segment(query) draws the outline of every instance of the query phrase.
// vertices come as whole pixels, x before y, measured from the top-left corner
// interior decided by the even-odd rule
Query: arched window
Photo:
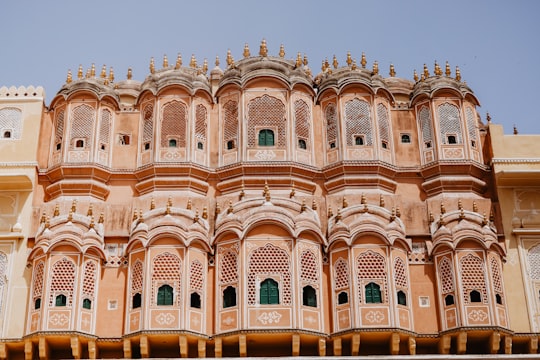
[[[405,292],[404,292],[400,290],[400,291],[397,292],[397,301],[399,305],[403,305],[406,306],[407,304],[406,296]]]
[[[34,305],[34,309],[36,310],[41,308],[41,298],[36,298],[35,301]]]
[[[448,144],[457,144],[457,140],[455,135],[448,135],[447,140]]]
[[[177,140],[175,139],[169,139],[168,144],[169,147],[177,147]]]
[[[454,305],[455,301],[454,300],[454,296],[450,294],[445,296],[445,305],[447,306]]]
[[[274,280],[269,278],[264,280],[260,285],[260,304],[279,304],[279,292],[278,283]]]
[[[258,145],[261,146],[274,146],[274,133],[272,130],[268,129],[263,129],[259,131],[258,141]]]
[[[66,306],[67,302],[67,298],[65,295],[61,294],[59,295],[57,295],[55,301],[55,306],[60,307]]]
[[[481,302],[481,296],[480,292],[476,291],[477,290],[473,290],[469,293],[470,297],[470,302]]]
[[[231,150],[235,148],[235,145],[233,140],[229,140],[228,142],[227,140],[227,150]]]
[[[316,290],[311,286],[308,285],[303,288],[303,304],[304,306],[317,307],[317,301]]]
[[[404,143],[409,143],[411,142],[410,135],[408,134],[402,134],[401,137],[401,142]]]
[[[141,294],[139,293],[137,293],[133,295],[132,300],[132,307],[133,309],[142,307],[141,306],[142,300]]]
[[[91,300],[86,298],[83,300],[82,307],[85,309],[91,309]]]
[[[307,145],[305,140],[303,139],[299,139],[298,142],[298,148],[303,149],[307,149]]]
[[[11,131],[7,130],[9,131],[5,131],[3,135],[4,138],[11,138]]]
[[[338,294],[338,304],[344,304],[348,303],[348,296],[347,292],[343,291]]]
[[[202,142],[198,142],[197,145],[197,149],[202,150],[204,149],[204,146]]]
[[[170,286],[165,284],[159,287],[157,297],[157,305],[173,305],[173,288]]]
[[[190,298],[190,307],[200,309],[201,307],[201,298],[199,294],[195,292],[192,292]]]
[[[364,137],[362,136],[355,136],[355,145],[364,145]]]
[[[381,294],[380,287],[379,285],[372,282],[371,282],[365,286],[365,302],[368,303],[382,303],[382,299]]]
[[[500,294],[496,294],[496,303],[500,305],[502,305],[502,298]]]
[[[78,148],[84,148],[84,140],[80,139],[78,140],[76,140],[75,147]]]
[[[223,292],[223,308],[233,307],[236,306],[236,289],[232,286],[228,286]]]

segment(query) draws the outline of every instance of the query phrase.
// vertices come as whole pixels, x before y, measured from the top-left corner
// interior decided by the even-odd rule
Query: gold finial
[[[440,76],[442,75],[442,71],[437,61],[435,61],[434,66],[434,72],[436,76]]]
[[[205,58],[203,62],[203,64],[202,68],[203,74],[206,74],[208,70],[208,60]]]
[[[393,64],[390,64],[390,67],[389,74],[391,77],[395,77],[396,74],[395,69]]]
[[[216,55],[215,62],[215,66],[218,67],[219,67],[220,63],[219,58],[220,57]]]
[[[493,209],[491,209],[490,212],[489,220],[493,223],[495,219]]]
[[[243,185],[239,194],[239,200],[243,200],[245,196],[245,191]]]
[[[208,217],[208,210],[206,206],[203,207],[202,217],[203,219],[207,219]]]
[[[91,216],[90,225],[89,223],[89,228],[94,228],[95,224],[94,222],[94,218],[95,217]]]
[[[182,57],[180,53],[178,53],[177,56],[174,69],[177,70],[181,68],[182,64]]]
[[[73,199],[71,209],[71,210],[74,214],[76,212],[77,200],[75,199]]]
[[[312,208],[313,210],[317,210],[317,204],[314,198],[312,201]]]
[[[385,202],[384,198],[382,194],[380,194],[380,197],[379,206],[384,208],[385,206]]]
[[[426,78],[424,74],[422,73],[420,80],[421,81],[423,82]]]
[[[304,198],[302,201],[301,208],[301,212],[303,212],[307,209],[306,204],[306,202]]]
[[[463,209],[462,200],[460,199],[458,199],[458,209],[461,210]]]
[[[99,222],[100,224],[104,222],[104,214],[102,211],[102,214],[101,212],[98,220],[98,224]]]
[[[347,197],[343,197],[342,202],[342,208],[344,208],[348,207],[348,202],[346,198]]]
[[[438,224],[439,227],[446,225],[445,224],[443,217],[443,213],[440,213]]]
[[[87,69],[85,76],[86,80],[87,79],[91,78],[91,69],[89,69],[91,68]]]
[[[365,194],[362,193],[361,198],[361,203],[362,205],[366,204],[366,199]]]
[[[455,78],[457,81],[461,81],[461,74],[460,70],[458,66],[456,66],[455,77]]]
[[[155,67],[154,58],[152,57],[150,61],[149,69],[151,74],[154,74],[155,72]]]
[[[337,213],[335,217],[335,221],[336,223],[340,221],[342,217],[341,214],[341,209],[338,208],[337,211]]]
[[[465,219],[464,209],[462,208],[461,207],[460,212],[459,219],[461,220]]]
[[[92,216],[93,214],[93,206],[94,205],[90,204],[87,211],[87,216]]]
[[[476,202],[474,200],[473,203],[473,212],[477,213],[478,211],[478,207]]]
[[[68,215],[68,219],[67,217],[68,222],[71,222],[73,219],[73,212],[71,209]]]
[[[229,200],[229,204],[227,212],[229,214],[233,212],[233,205],[231,200]]]
[[[376,60],[373,65],[373,70],[372,68],[373,75],[377,75],[379,72],[378,63]]]
[[[130,68],[128,68],[127,76],[127,80],[131,80],[132,78],[132,69]]]
[[[394,221],[396,217],[396,209],[393,207],[392,206],[391,212],[390,221]]]
[[[82,64],[80,64],[78,70],[77,75],[78,79],[82,79],[83,77],[83,69]]]
[[[516,125],[514,123],[513,130],[513,134],[516,135],[518,134],[518,130]]]
[[[234,62],[234,60],[231,54],[231,50],[229,49],[227,52],[227,58],[226,56],[227,64],[228,66],[232,66]]]
[[[327,213],[329,219],[330,218],[333,216],[333,211],[331,206],[329,204],[328,209]]]
[[[353,60],[351,68],[351,70],[356,70],[357,68],[356,60]]]
[[[55,206],[53,214],[53,217],[59,216],[60,211],[59,210],[59,206],[58,202]]]
[[[195,214],[194,219],[193,218],[194,222],[198,222],[199,220],[199,211],[197,207]]]
[[[415,82],[418,82],[419,79],[418,74],[415,68],[413,77]]]
[[[44,223],[46,219],[46,214],[44,210],[40,219],[40,224]]]
[[[139,223],[144,223],[144,219],[142,209],[139,209]]]
[[[321,70],[323,72],[325,72],[326,68],[325,64],[326,64],[324,60],[322,61]]]
[[[361,64],[362,68],[364,68],[365,70],[367,62],[366,57],[364,52],[362,52],[361,60]]]
[[[165,213],[168,215],[170,215],[171,211],[171,206],[170,202],[167,202],[166,207]]]
[[[401,216],[400,207],[398,206],[396,206],[396,215],[399,219]]]
[[[72,74],[70,69],[69,69],[67,74],[66,83],[68,84],[72,82]]]
[[[491,117],[488,111],[486,114],[486,117],[487,123],[491,123]]]
[[[443,202],[441,202],[440,208],[441,214],[445,214],[446,210]]]
[[[347,54],[346,62],[349,67],[352,65],[352,59],[350,51],[348,51]]]
[[[337,69],[339,64],[336,56],[337,55],[333,55],[333,62],[332,62],[334,69]]]
[[[167,68],[169,67],[168,58],[166,54],[164,54],[162,66],[163,68]]]
[[[155,208],[155,200],[152,196],[150,206],[150,210],[154,210]]]
[[[138,214],[136,210],[133,212],[132,221],[134,221],[138,219]]]
[[[308,56],[305,54],[304,53],[303,62],[304,66],[307,66],[308,64]]]
[[[220,203],[216,203],[215,213],[216,217],[221,213],[221,208],[219,204]]]
[[[298,51],[295,65],[298,69],[298,67],[301,67],[302,63],[301,53],[299,52]]]
[[[488,224],[488,223],[486,214],[485,212],[483,213],[482,226],[484,226]]]
[[[110,82],[114,82],[114,78],[115,79],[113,67],[111,66],[109,69],[109,80]]]
[[[448,61],[446,61],[445,70],[445,75],[448,77],[452,76],[451,75],[451,71],[450,66]]]
[[[250,57],[250,50],[248,44],[249,43],[245,43],[244,50],[243,49],[243,54],[244,58]]]
[[[104,79],[105,79],[107,75],[106,74],[106,65],[103,65],[101,70],[100,77]]]
[[[434,217],[432,212],[429,212],[429,222],[430,224],[434,222]]]
[[[260,48],[259,55],[263,57],[267,57],[268,53],[267,44],[265,39],[264,38],[261,42]]]
[[[283,44],[280,45],[279,56],[280,58],[284,58],[285,57],[285,53],[284,46]]]
[[[50,228],[50,220],[49,216],[46,216],[45,223],[45,228],[48,229]]]
[[[190,60],[190,64],[189,64],[191,68],[195,69],[197,66],[197,62],[194,54],[193,53]]]
[[[426,79],[430,76],[428,68],[426,64],[424,64],[423,71],[423,75],[425,79],[426,77]]]
[[[268,202],[272,199],[271,198],[269,188],[267,183],[266,182],[264,187],[263,194],[264,198],[265,196],[265,201]]]
[[[324,63],[325,69],[326,70],[328,70],[330,67],[328,60],[329,59],[325,59]]]
[[[192,201],[193,200],[189,199],[188,200],[186,207],[187,210],[191,210],[192,208]]]
[[[90,73],[90,77],[95,78],[95,64],[93,63],[91,67]]]

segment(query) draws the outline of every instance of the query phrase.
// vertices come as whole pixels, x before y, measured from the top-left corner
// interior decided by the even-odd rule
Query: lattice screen
[[[441,290],[442,294],[446,294],[454,292],[454,279],[452,267],[450,260],[445,256],[439,263],[439,275],[442,288]]]
[[[181,261],[179,257],[170,253],[166,252],[156,256],[153,260],[152,275],[152,299],[156,299],[157,289],[163,284],[169,285],[174,289],[175,299],[174,304],[177,305],[179,304],[181,289]]]
[[[93,139],[93,135],[94,131],[93,126],[95,122],[95,109],[92,107],[84,104],[76,107],[72,110],[71,117],[71,122],[70,145],[71,149],[75,149],[75,143],[74,139],[84,139],[84,149],[89,149],[91,145]]]
[[[396,287],[405,289],[408,288],[408,282],[406,269],[404,261],[400,258],[396,258],[394,262],[394,270],[395,276],[394,280],[395,280]]]
[[[477,126],[474,113],[472,109],[473,108],[467,107],[465,111],[466,118],[467,122],[468,132],[470,140],[477,140]]]
[[[257,275],[261,276],[268,275],[281,275],[281,280],[279,288],[283,301],[283,305],[291,305],[291,267],[289,254],[282,249],[271,244],[267,244],[263,247],[259,247],[250,254],[248,265],[248,305],[256,305],[256,283]]]
[[[387,273],[385,257],[371,250],[361,253],[356,259],[357,275],[358,283],[361,287],[358,293],[360,303],[362,301],[363,287],[370,282],[377,283],[381,288],[381,293],[383,296],[383,302],[386,303],[388,298],[387,287]]]
[[[372,137],[372,125],[370,115],[370,109],[369,104],[365,101],[356,98],[345,103],[345,116],[346,138],[347,145],[351,146],[355,144],[354,135],[364,135],[364,144],[370,146],[373,144]]]
[[[534,280],[540,280],[540,245],[536,245],[528,251],[528,259],[530,275],[530,278]]]
[[[319,268],[317,265],[317,256],[311,251],[307,250],[301,253],[301,281],[306,282],[313,284],[317,284],[319,279]]]
[[[201,262],[197,260],[195,260],[191,262],[190,269],[190,289],[192,290],[196,290],[200,291],[203,290],[204,277],[203,270],[203,266]]]
[[[497,260],[493,257],[492,257],[490,261],[490,263],[492,278],[493,285],[495,292],[496,293],[502,296],[503,294],[503,290],[501,274],[499,264]]]
[[[54,263],[52,270],[52,274],[50,282],[50,295],[49,306],[52,307],[55,303],[55,297],[60,294],[66,295],[66,306],[71,307],[73,302],[73,293],[75,282],[75,276],[76,268],[74,262],[66,258],[64,258]]]
[[[65,110],[60,110],[56,117],[55,138],[55,151],[56,149],[56,144],[62,143],[63,136],[64,132],[64,124]]]
[[[325,112],[327,139],[328,145],[334,143],[336,148],[338,147],[337,138],[338,127],[337,120],[337,113],[335,104],[331,103],[326,107]]]
[[[479,291],[481,294],[483,303],[487,303],[487,298],[486,283],[484,273],[485,272],[483,260],[477,256],[469,254],[460,259],[460,271],[463,293],[463,299],[466,304],[470,303],[469,293],[473,290]]]
[[[336,290],[348,288],[349,286],[349,267],[347,262],[344,259],[340,258],[334,263],[334,268],[335,288]]]
[[[248,147],[252,148],[258,146],[258,130],[262,127],[274,128],[277,129],[277,140],[275,143],[275,148],[285,148],[286,144],[286,139],[287,123],[285,117],[285,105],[278,99],[265,94],[261,97],[256,98],[250,101],[248,105]]]
[[[390,129],[388,111],[387,107],[383,104],[379,103],[377,106],[377,112],[378,124],[380,140],[389,144],[390,140]]]
[[[110,133],[112,118],[112,112],[106,109],[101,110],[101,119],[99,136],[99,140],[100,144],[108,145],[110,141]]]
[[[20,109],[14,108],[5,108],[0,110],[0,136],[1,138],[6,130],[11,131],[11,139],[21,139],[22,121],[22,113]]]
[[[203,148],[206,148],[207,128],[207,111],[205,106],[199,104],[196,108],[196,115],[195,132],[195,136],[196,142],[200,142],[203,144]]]
[[[224,114],[224,127],[223,125],[224,133],[224,144],[226,144],[230,141],[234,142],[235,146],[237,146],[238,140],[238,129],[239,125],[238,116],[238,102],[230,100],[223,106]]]
[[[187,113],[187,109],[185,105],[178,101],[172,101],[164,106],[162,110],[161,137],[161,147],[169,147],[169,139],[173,138],[177,140],[177,147],[184,148],[186,145]]]
[[[461,120],[459,115],[459,111],[457,107],[448,103],[446,103],[439,106],[438,109],[440,132],[443,144],[448,144],[447,134],[451,134],[456,136],[456,140],[458,144],[462,144],[462,137]]]
[[[306,143],[307,150],[310,148],[310,120],[311,118],[310,109],[306,102],[302,100],[296,100],[294,104],[295,108],[295,127],[296,135],[297,139],[303,139]]]
[[[141,261],[137,259],[132,267],[131,273],[132,271],[131,280],[131,294],[132,296],[136,294],[137,293],[142,293],[143,287],[143,265]]]
[[[143,151],[144,149],[144,143],[148,143],[152,144],[153,134],[153,104],[150,104],[144,107],[143,114]]]
[[[433,138],[432,124],[431,119],[429,108],[424,106],[419,112],[419,118],[422,134],[422,138],[424,143],[431,142]]]
[[[83,285],[82,294],[83,292],[83,298],[87,298],[93,300],[94,298],[96,284],[97,274],[97,267],[95,261],[87,261],[84,266]]]
[[[219,266],[220,270],[220,276],[219,280],[221,285],[236,283],[238,280],[238,256],[236,252],[232,251],[225,251],[220,258]]]
[[[43,293],[44,269],[44,263],[45,262],[41,261],[36,265],[35,270],[33,277],[33,304],[37,298],[41,298]]]

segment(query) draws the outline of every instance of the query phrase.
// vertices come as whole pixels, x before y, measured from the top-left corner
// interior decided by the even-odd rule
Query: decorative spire
[[[111,83],[114,82],[114,78],[115,79],[113,67],[111,66],[109,69],[109,80]]]
[[[362,193],[361,198],[361,203],[362,205],[366,204],[366,198],[364,193]]]
[[[425,79],[426,77],[426,79],[430,76],[428,68],[426,64],[424,64],[423,71],[423,75]]]
[[[361,64],[362,68],[364,68],[365,70],[367,62],[366,57],[364,52],[362,52],[361,60]]]
[[[455,78],[457,81],[461,81],[461,74],[460,70],[458,66],[456,66],[455,77]]]
[[[82,64],[80,64],[78,70],[77,75],[78,79],[82,79],[83,77],[83,71]]]
[[[139,223],[144,223],[144,219],[142,209],[139,209]]]
[[[294,184],[293,182],[292,186],[289,196],[291,198],[293,198],[295,195],[295,189]]]
[[[491,123],[491,117],[488,111],[486,114],[486,119],[488,124]]]
[[[340,221],[342,218],[341,213],[341,209],[338,208],[337,211],[337,213],[335,217],[335,221],[336,223]]]
[[[373,65],[373,71],[372,69],[373,75],[377,75],[379,72],[378,62],[376,60]]]
[[[390,69],[389,74],[391,77],[395,77],[396,74],[395,69],[393,64],[390,64]]]
[[[513,129],[513,133],[514,135],[518,135],[518,130],[516,125],[514,123]]]
[[[280,58],[284,58],[285,57],[285,53],[284,46],[283,44],[280,45],[279,56]]]
[[[240,190],[239,196],[239,200],[243,200],[245,196],[245,193],[243,185],[242,184],[241,192]]]
[[[205,206],[203,207],[202,218],[206,220],[208,217],[208,211],[207,206]]]
[[[45,228],[48,229],[50,228],[50,220],[49,216],[46,216],[45,223]]]
[[[356,60],[353,60],[351,68],[351,70],[357,70],[357,67]]]
[[[199,220],[199,211],[197,208],[195,214],[193,221],[196,222],[200,221]]]
[[[60,212],[59,211],[59,205],[60,204],[56,203],[53,214],[53,217],[59,216]]]
[[[307,208],[306,206],[306,202],[305,199],[303,199],[301,204],[301,208],[300,212],[304,212]]]
[[[415,82],[418,82],[419,79],[418,74],[415,68],[413,77]]]
[[[177,54],[177,58],[176,60],[174,69],[177,70],[181,68],[182,64],[182,57],[180,53]]]
[[[131,80],[132,78],[132,69],[130,68],[128,68],[127,76],[127,80]]]
[[[100,77],[104,79],[107,77],[106,72],[106,65],[103,65],[101,70]]]
[[[429,212],[429,222],[430,224],[434,222],[434,217],[432,212]]]
[[[150,206],[150,210],[154,210],[155,208],[155,200],[152,196]]]
[[[385,207],[385,203],[384,198],[382,194],[380,194],[379,205],[379,206],[384,208]]]
[[[297,68],[300,67],[302,64],[302,60],[300,51],[299,53],[298,51],[295,65]]]
[[[166,209],[165,211],[166,215],[170,215],[171,211],[171,203],[168,201],[166,205]]]
[[[263,57],[267,57],[268,53],[267,44],[265,39],[264,38],[261,42],[260,48],[259,55]]]
[[[391,222],[395,220],[396,216],[396,209],[393,207],[392,206],[390,220]]]
[[[70,210],[68,216],[67,220],[69,221],[67,222],[71,222],[73,219],[73,212],[74,211]]]
[[[445,214],[446,210],[443,202],[441,202],[440,208],[441,214]]]
[[[399,219],[401,216],[401,214],[399,205],[397,206],[396,207],[396,215]]]
[[[329,204],[327,214],[328,218],[331,218],[333,215],[333,211],[331,206]]]
[[[226,56],[227,64],[228,66],[232,66],[234,62],[234,60],[231,54],[231,50],[229,49],[227,52],[227,58]]]
[[[478,211],[478,207],[476,202],[474,200],[473,203],[473,212],[477,213]]]
[[[218,67],[219,67],[220,63],[219,58],[220,57],[216,55],[215,62],[215,66]]]
[[[352,59],[350,51],[347,52],[347,57],[346,62],[349,67],[352,65]]]
[[[233,212],[233,205],[231,200],[229,200],[229,205],[227,211],[228,215],[229,214]]]
[[[197,66],[197,62],[194,54],[193,53],[190,60],[190,64],[189,64],[191,68],[195,69]]]
[[[348,207],[348,202],[346,198],[347,197],[343,197],[342,202],[342,208],[344,208]]]
[[[245,43],[244,50],[243,49],[243,54],[244,58],[246,58],[250,57],[250,51],[248,43]]]
[[[305,54],[304,53],[303,62],[304,66],[307,66],[308,64],[308,56]]]
[[[216,218],[221,212],[221,208],[219,204],[220,203],[216,203],[215,214]]]
[[[337,59],[336,55],[333,55],[333,60],[332,64],[335,70],[336,69],[337,69],[339,64]]]
[[[149,69],[151,74],[154,74],[155,72],[155,67],[154,58],[152,57],[150,61]]]
[[[93,78],[95,78],[96,71],[95,68],[95,64],[93,63],[91,67],[90,73],[90,77]]]
[[[451,75],[451,71],[450,66],[448,61],[446,61],[445,70],[445,75],[448,77],[452,76]]]
[[[460,199],[458,199],[458,208],[459,210],[463,210],[462,200]]]
[[[265,199],[265,201],[269,202],[271,198],[270,195],[270,193],[269,188],[267,183],[265,183],[264,190],[263,189],[263,194],[262,194]]]
[[[41,223],[45,223],[46,218],[46,214],[44,210],[40,219],[40,223],[43,224]]]
[[[85,76],[86,80],[87,79],[91,78],[91,69],[89,69],[91,68],[87,69]]]
[[[90,204],[88,209],[87,212],[87,216],[92,216],[93,214],[93,206],[94,205]]]
[[[436,76],[440,76],[442,75],[442,71],[437,61],[435,61],[434,68],[434,72]]]
[[[314,198],[312,201],[312,208],[313,210],[317,210],[317,204]]]
[[[73,199],[71,208],[71,212],[75,213],[76,212],[77,200],[75,199]]]
[[[68,84],[72,82],[72,74],[70,69],[69,69],[67,74],[66,83]]]
[[[94,222],[94,218],[95,217],[91,216],[90,225],[89,223],[89,228],[92,228],[90,229],[94,228],[95,224]]]
[[[204,74],[206,74],[208,70],[208,60],[205,58],[203,62],[202,70]]]
[[[482,226],[484,226],[488,224],[488,223],[486,214],[485,212],[483,213]]]
[[[102,213],[104,212],[100,213],[99,220],[98,218],[98,223],[101,224],[104,222],[104,213]]]
[[[133,212],[132,221],[136,221],[138,218],[138,214],[136,210]]]

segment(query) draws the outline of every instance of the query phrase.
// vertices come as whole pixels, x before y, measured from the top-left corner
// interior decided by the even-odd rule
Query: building
[[[180,56],[172,66],[165,57],[160,70],[151,59],[149,75],[142,82],[131,79],[115,81],[113,71],[79,68],[75,79],[71,73],[48,107],[41,106],[38,148],[22,147],[37,163],[21,191],[31,195],[33,212],[23,211],[28,230],[5,252],[9,271],[21,279],[20,297],[5,297],[14,310],[8,322],[25,324],[0,339],[0,358],[50,359],[63,358],[215,357],[394,354],[493,354],[536,353],[539,332],[517,306],[525,304],[519,294],[529,288],[527,307],[534,308],[535,281],[513,282],[516,274],[525,279],[525,274],[507,270],[508,235],[505,214],[512,212],[495,185],[502,179],[490,164],[504,149],[491,149],[490,127],[482,123],[475,109],[480,104],[457,70],[435,64],[434,74],[425,67],[412,81],[396,77],[392,65],[389,77],[381,76],[376,62],[368,69],[364,54],[358,64],[347,54],[346,65],[324,62],[320,73],[313,75],[306,57],[286,58],[283,46],[277,56],[269,54],[264,40],[254,56],[247,45],[240,61],[228,54],[225,67],[198,66],[194,56],[185,67]],[[26,108],[35,98],[16,98],[11,89],[0,101],[0,120],[19,109],[26,129]]]

